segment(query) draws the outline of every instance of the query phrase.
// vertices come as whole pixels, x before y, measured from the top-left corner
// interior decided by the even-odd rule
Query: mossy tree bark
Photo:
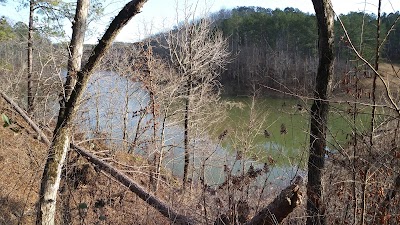
[[[322,179],[325,162],[326,135],[329,106],[328,97],[330,90],[330,86],[333,70],[334,52],[333,54],[334,34],[334,15],[331,2],[330,0],[312,0],[316,14],[319,38],[318,46],[319,50],[319,63],[316,81],[316,86],[314,95],[315,99],[312,106],[311,111],[310,140],[309,158],[308,162],[307,209],[308,216],[307,221],[308,225],[326,224],[322,196],[323,192]]]
[[[84,68],[77,72],[77,81],[72,90],[70,96],[65,102],[64,108],[60,109],[59,117],[57,123],[53,136],[52,142],[48,152],[48,156],[41,181],[39,205],[37,216],[36,224],[55,224],[56,199],[61,177],[61,169],[64,163],[70,143],[71,126],[77,111],[81,99],[90,77],[110,46],[118,33],[129,21],[132,17],[139,13],[141,8],[147,0],[133,0],[127,3],[111,23],[102,38],[94,49]],[[76,20],[73,26],[77,26],[78,22]]]

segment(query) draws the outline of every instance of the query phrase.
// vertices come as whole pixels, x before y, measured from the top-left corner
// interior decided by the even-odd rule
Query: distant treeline
[[[230,10],[222,10],[212,15],[217,27],[222,30],[229,43],[230,50],[233,54],[234,60],[227,68],[221,79],[227,94],[247,94],[262,87],[266,86],[270,89],[261,88],[265,91],[275,89],[283,91],[292,91],[298,93],[310,93],[314,80],[317,64],[317,47],[318,33],[314,14],[305,13],[295,8],[275,9],[269,9],[258,7],[240,7]],[[366,59],[372,62],[375,58],[377,23],[377,15],[359,12],[351,12],[340,17],[353,43]],[[380,42],[385,41],[380,50],[381,57],[387,61],[396,62],[400,61],[400,21],[396,22],[400,15],[397,11],[396,13],[381,14]],[[336,75],[336,82],[340,82],[341,76],[355,70],[353,61],[356,57],[349,47],[349,43],[339,22],[337,20],[335,25]],[[387,36],[389,29],[391,33]]]
[[[232,54],[232,58],[219,80],[224,85],[224,93],[228,95],[247,95],[254,91],[272,94],[278,91],[291,92],[298,94],[312,93],[318,61],[317,50],[318,34],[315,15],[302,12],[298,9],[293,8],[277,9],[268,9],[260,7],[239,7],[231,10],[222,10],[211,15],[215,25],[213,29],[220,29],[229,42],[229,49]],[[374,62],[376,48],[377,16],[373,14],[360,12],[352,12],[340,16],[353,44],[368,61]],[[371,71],[362,71],[367,67],[362,67],[362,63],[355,63],[356,56],[349,47],[349,43],[339,22],[335,22],[335,49],[336,59],[334,83],[333,87],[339,88],[346,76],[358,74],[367,75]],[[379,43],[384,42],[380,48],[381,60],[400,63],[400,12],[387,14],[381,13],[380,38]],[[2,17],[0,21],[0,42],[4,43],[14,39],[19,45],[26,40],[27,26],[20,21],[14,25],[9,24],[6,18]],[[163,33],[150,37],[159,39],[158,41],[144,42],[152,44],[154,53],[168,60],[168,51],[159,45],[160,41],[165,47],[165,37],[169,33]],[[45,36],[36,31],[35,42],[51,43]],[[117,43],[113,45],[121,51],[127,47],[133,47],[128,43]],[[105,58],[106,64],[112,64],[112,58]],[[3,45],[0,49],[0,56],[5,53]],[[86,53],[90,52],[91,46],[86,46]],[[0,60],[0,65],[5,63]]]

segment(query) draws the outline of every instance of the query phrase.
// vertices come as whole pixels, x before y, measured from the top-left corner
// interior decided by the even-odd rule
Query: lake
[[[289,165],[291,161],[304,161],[302,155],[309,157],[303,153],[308,151],[309,145],[309,125],[310,111],[312,101],[303,101],[299,99],[289,99],[264,97],[255,100],[254,108],[251,112],[252,99],[244,97],[237,98],[224,98],[223,101],[240,103],[241,107],[235,107],[229,110],[228,117],[223,123],[224,124],[219,130],[226,128],[230,130],[246,130],[253,112],[254,120],[258,123],[259,130],[253,138],[253,143],[260,152],[273,157],[277,166],[285,166]],[[369,107],[358,108],[359,113],[355,121],[353,121],[353,114],[349,113],[354,107],[347,104],[341,104],[331,103],[329,117],[328,115],[327,147],[330,151],[334,151],[343,147],[350,141],[350,135],[355,129],[359,132],[365,131],[369,127],[370,117],[368,114]],[[235,140],[225,141],[225,146],[233,146],[229,143],[234,143]],[[257,156],[261,161],[265,161],[266,155]]]
[[[221,145],[224,154],[230,154],[230,167],[234,162],[238,170],[245,163],[245,169],[252,165],[261,168],[266,164],[270,165],[271,171],[269,179],[281,184],[286,184],[297,174],[306,175],[306,166],[308,158],[309,142],[309,120],[312,101],[303,101],[299,99],[287,98],[274,98],[266,97],[258,98],[254,100],[250,97],[226,97],[221,99],[231,107],[228,111],[228,117],[217,126],[212,136],[216,137],[222,132],[226,130],[227,134]],[[353,111],[353,106],[346,104],[340,104],[332,103],[328,119],[327,144],[327,151],[335,152],[339,149],[345,148],[351,139],[351,133],[355,130],[360,133],[368,129],[370,121],[369,111],[371,107],[363,107],[357,106],[359,113],[354,121],[353,114],[348,112]],[[213,181],[217,183],[221,181],[219,176],[224,172],[220,165],[217,171],[209,170],[209,177],[213,177]],[[245,155],[245,160],[236,160],[239,155]],[[225,165],[228,160],[223,160]]]
[[[270,180],[277,180],[283,184],[288,183],[295,174],[305,175],[305,167],[308,157],[309,135],[309,108],[313,101],[303,101],[299,99],[285,99],[264,97],[253,100],[249,97],[226,97],[221,99],[227,109],[227,117],[219,123],[207,134],[192,141],[194,146],[202,146],[192,154],[193,168],[192,178],[196,179],[200,176],[203,160],[207,158],[205,165],[206,182],[211,185],[217,185],[223,182],[225,175],[226,168],[230,168],[234,174],[243,169],[247,170],[252,164],[255,168],[263,168],[266,163],[270,169],[268,175]],[[109,72],[102,72],[96,74],[91,78],[80,113],[80,124],[83,132],[87,134],[87,138],[98,138],[99,133],[107,137],[107,143],[118,149],[128,150],[134,139],[141,140],[133,151],[144,155],[151,150],[146,142],[151,136],[150,128],[152,117],[148,114],[140,118],[137,113],[146,109],[149,102],[149,96],[140,83],[130,81],[125,77]],[[329,116],[328,143],[328,150],[334,152],[346,145],[350,138],[349,134],[355,129],[362,131],[368,128],[369,115],[360,113],[354,123],[351,112],[352,106],[344,104],[332,104]],[[170,120],[165,125],[165,134],[163,145],[164,166],[170,169],[175,176],[181,176],[183,169],[183,123]],[[223,139],[220,143],[217,137],[226,131]],[[360,112],[367,112],[368,108],[359,108]],[[158,129],[157,135],[161,135],[162,131]],[[157,118],[158,123],[163,118]]]

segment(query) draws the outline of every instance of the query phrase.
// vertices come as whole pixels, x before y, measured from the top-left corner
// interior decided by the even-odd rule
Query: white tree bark
[[[69,97],[65,102],[60,109],[59,116],[53,136],[52,142],[48,152],[48,156],[42,177],[40,190],[39,201],[36,224],[49,225],[55,224],[55,218],[57,194],[61,177],[61,169],[64,164],[65,159],[70,143],[71,126],[79,106],[78,104],[82,97],[90,77],[110,46],[118,33],[129,21],[133,16],[139,13],[141,8],[147,0],[132,0],[123,8],[111,23],[109,27],[99,42],[94,49],[84,68],[77,72],[77,81],[73,88]],[[74,27],[78,25],[80,21],[75,21]],[[79,33],[85,32],[82,29]]]
[[[81,69],[81,62],[83,53],[84,41],[87,23],[88,12],[90,1],[88,0],[78,0],[77,4],[76,13],[73,23],[73,32],[69,49],[68,72],[67,79],[65,85],[65,99],[68,100],[76,81],[76,76],[77,72]]]

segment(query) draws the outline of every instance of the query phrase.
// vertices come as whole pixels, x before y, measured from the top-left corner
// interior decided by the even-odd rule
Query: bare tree
[[[220,32],[212,28],[212,22],[208,19],[201,19],[200,21],[190,20],[190,15],[186,15],[182,26],[170,33],[167,38],[168,45],[171,60],[176,68],[179,75],[185,79],[181,94],[183,98],[184,104],[184,159],[183,184],[184,188],[188,180],[190,157],[190,139],[191,125],[194,121],[193,113],[208,101],[206,99],[211,97],[215,91],[216,83],[216,79],[228,61],[227,43]]]
[[[35,113],[38,122],[41,126],[46,125],[53,119],[58,110],[58,91],[62,85],[60,77],[58,75],[62,73],[58,63],[65,59],[65,50],[58,45],[52,44],[45,35],[37,33],[33,41],[34,49],[32,57],[35,59],[32,66],[32,72],[34,75],[32,78],[32,94],[35,98]],[[26,73],[27,75],[27,65],[26,36],[28,32],[28,26],[21,22],[14,25],[15,34],[15,38],[11,40],[3,41],[0,47],[0,53],[5,66],[0,69],[1,76],[0,80],[2,90],[11,96],[15,100],[26,108],[27,84]]]
[[[26,5],[29,5],[29,14],[28,27],[27,50],[27,107],[27,112],[31,115],[34,111],[35,107],[35,103],[37,91],[34,90],[34,62],[33,64],[34,58],[34,36],[36,28],[34,24],[35,22],[35,11],[39,9],[46,11],[52,11],[52,7],[56,6],[56,5],[60,4],[60,1],[50,1],[44,0],[40,1],[34,0],[29,0],[29,3],[26,3]]]
[[[60,109],[59,117],[55,128],[51,145],[48,152],[48,157],[45,166],[42,178],[40,190],[39,208],[37,214],[37,224],[54,224],[56,204],[56,199],[61,177],[61,169],[64,163],[67,152],[70,144],[71,126],[76,114],[79,104],[88,81],[97,66],[118,33],[129,21],[132,17],[139,13],[141,8],[146,1],[144,0],[134,0],[127,3],[111,23],[102,38],[94,49],[84,68],[77,73],[77,81],[71,93],[71,95],[65,104],[65,108]]]
[[[326,132],[327,128],[327,123],[329,108],[329,104],[327,101],[330,90],[330,84],[333,71],[333,67],[334,55],[333,51],[334,33],[334,14],[330,0],[312,0],[315,9],[318,27],[319,41],[319,65],[316,80],[316,84],[314,96],[315,98],[311,110],[310,145],[310,150],[308,163],[307,208],[307,212],[309,216],[307,219],[307,225],[326,224],[322,196],[323,192],[322,183],[323,172],[325,165]]]

